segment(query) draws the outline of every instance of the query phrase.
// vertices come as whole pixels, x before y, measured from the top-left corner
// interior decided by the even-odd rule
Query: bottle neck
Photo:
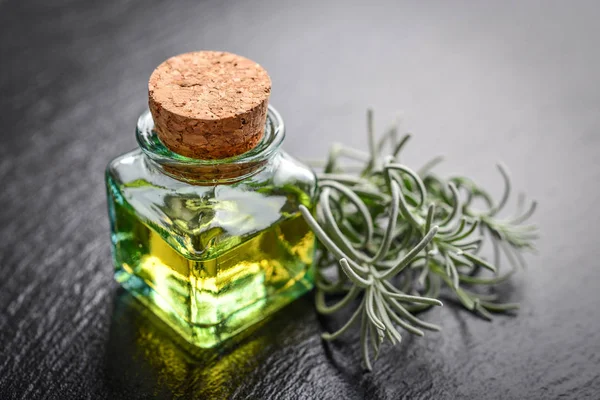
[[[224,159],[204,160],[185,157],[170,150],[161,142],[154,128],[154,122],[149,111],[145,112],[139,117],[136,130],[136,136],[139,146],[151,162],[162,172],[175,179],[198,185],[231,184],[245,179],[259,172],[277,155],[280,146],[285,136],[285,129],[283,121],[279,113],[269,105],[263,138],[256,147],[240,155]]]

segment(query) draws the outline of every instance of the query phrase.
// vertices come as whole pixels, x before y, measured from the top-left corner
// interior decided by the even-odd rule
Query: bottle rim
[[[269,104],[266,120],[264,134],[261,140],[254,148],[244,153],[231,157],[220,159],[200,159],[190,158],[176,153],[166,147],[159,138],[157,133],[154,128],[154,122],[149,110],[144,111],[138,119],[136,129],[136,137],[138,144],[144,153],[152,160],[162,165],[189,167],[200,166],[210,166],[243,164],[264,161],[270,158],[279,148],[285,136],[285,128],[283,120],[278,111]]]
[[[277,153],[280,146],[285,137],[285,128],[282,116],[269,104],[266,119],[264,134],[257,146],[247,152],[231,157],[220,159],[199,159],[191,158],[175,153],[163,144],[154,128],[154,122],[149,109],[142,113],[137,122],[136,131],[136,138],[139,146],[145,155],[152,161],[159,166],[161,170],[173,178],[189,182],[205,183],[234,182],[255,174]]]

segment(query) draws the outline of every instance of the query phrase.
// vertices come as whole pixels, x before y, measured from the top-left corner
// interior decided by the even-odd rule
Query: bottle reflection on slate
[[[248,59],[228,53],[204,51],[179,55],[164,62],[151,75],[149,85],[149,110],[140,116],[137,126],[137,138],[140,148],[115,159],[108,166],[106,176],[116,280],[192,344],[202,347],[211,347],[259,321],[311,289],[314,236],[299,213],[300,204],[312,208],[316,187],[316,178],[311,170],[279,149],[285,133],[282,118],[268,105],[271,83],[266,71]]]

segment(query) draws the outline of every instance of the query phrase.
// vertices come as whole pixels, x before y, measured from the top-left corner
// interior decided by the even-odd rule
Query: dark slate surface
[[[401,399],[505,399],[600,398],[600,267],[599,263],[600,97],[599,3],[595,1],[455,2],[372,2],[367,6],[344,1],[198,2],[0,0],[0,399],[111,399],[164,398]],[[450,305],[423,317],[444,326],[444,332],[416,339],[406,335],[401,347],[386,348],[373,373],[363,373],[358,366],[357,332],[331,345],[323,344],[318,334],[341,323],[317,316],[307,296],[223,350],[189,355],[112,281],[102,169],[111,158],[135,146],[133,130],[137,115],[145,108],[147,79],[153,68],[170,55],[197,49],[220,49],[237,52],[261,62],[273,76],[273,104],[281,111],[289,127],[286,148],[299,157],[321,157],[333,140],[364,147],[364,109],[373,104],[381,127],[402,109],[406,127],[416,133],[405,160],[416,167],[427,158],[442,152],[449,156],[442,173],[467,173],[499,189],[500,180],[492,164],[501,158],[514,172],[515,185],[541,201],[536,218],[543,232],[539,256],[529,257],[529,267],[502,289],[506,298],[523,302],[519,317],[500,317],[490,324]]]

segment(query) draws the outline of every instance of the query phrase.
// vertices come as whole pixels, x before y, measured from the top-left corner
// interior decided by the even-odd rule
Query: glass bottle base
[[[115,272],[115,279],[125,289],[147,307],[164,322],[191,344],[201,348],[211,348],[234,336],[249,327],[263,320],[312,289],[312,276],[311,271],[307,270],[305,276],[293,282],[271,298],[263,298],[235,312],[217,324],[193,324],[183,319],[167,301],[142,279],[129,271],[127,267],[120,266]]]

